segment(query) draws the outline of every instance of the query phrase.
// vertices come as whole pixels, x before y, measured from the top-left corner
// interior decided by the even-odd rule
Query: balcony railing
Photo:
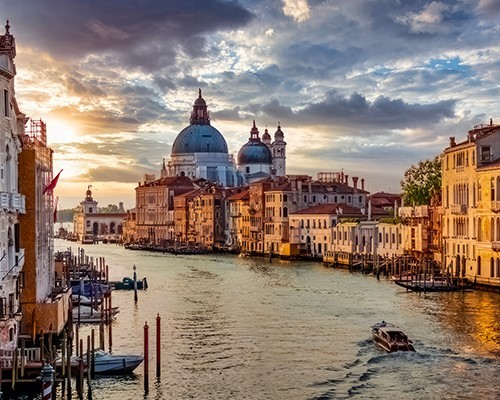
[[[6,211],[8,211],[10,207],[10,194],[7,192],[0,192],[0,207]]]
[[[467,213],[467,207],[466,205],[458,204],[454,204],[450,206],[451,213],[454,214],[462,215]]]
[[[491,201],[491,210],[494,212],[499,212],[500,210],[500,201],[496,200],[498,201]]]

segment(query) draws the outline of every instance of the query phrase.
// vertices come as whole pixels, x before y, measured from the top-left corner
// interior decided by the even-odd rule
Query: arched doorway
[[[98,230],[99,226],[97,222],[95,222],[93,223],[93,227],[92,231],[94,236],[97,236],[98,234]]]
[[[311,254],[311,240],[310,236],[307,236],[306,241],[306,245],[307,253],[310,254]]]

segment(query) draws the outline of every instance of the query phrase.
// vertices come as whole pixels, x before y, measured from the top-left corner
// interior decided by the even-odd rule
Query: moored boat
[[[99,350],[100,351],[95,351],[94,356],[95,373],[102,374],[123,374],[130,373],[141,364],[144,359],[142,355],[119,355],[113,354]]]
[[[371,328],[373,338],[376,344],[387,352],[404,351],[415,351],[413,344],[404,331],[396,325],[382,321],[383,322],[374,324]]]

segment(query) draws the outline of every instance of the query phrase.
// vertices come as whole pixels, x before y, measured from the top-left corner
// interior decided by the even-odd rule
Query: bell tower
[[[277,131],[275,132],[274,139],[275,139],[272,145],[273,164],[273,168],[275,171],[276,176],[286,176],[286,147],[287,143],[284,140],[284,134],[281,129],[280,123],[278,123]]]
[[[81,203],[82,208],[82,212],[85,214],[90,214],[97,213],[97,206],[98,202],[94,200],[92,196],[92,191],[89,189],[93,186],[89,184],[86,194],[85,198]]]

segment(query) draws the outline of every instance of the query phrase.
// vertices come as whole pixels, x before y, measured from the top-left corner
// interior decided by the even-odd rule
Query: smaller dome
[[[262,141],[265,142],[270,142],[271,140],[271,136],[268,132],[268,129],[266,128],[264,133],[262,137]]]
[[[237,159],[239,165],[254,164],[267,164],[272,165],[272,156],[270,151],[264,143],[260,142],[253,141],[246,144],[241,148],[238,154]]]
[[[272,155],[267,145],[262,142],[259,137],[259,132],[254,119],[253,124],[250,133],[251,135],[248,142],[241,148],[238,154],[237,160],[239,165],[258,164],[265,164],[272,165]]]

